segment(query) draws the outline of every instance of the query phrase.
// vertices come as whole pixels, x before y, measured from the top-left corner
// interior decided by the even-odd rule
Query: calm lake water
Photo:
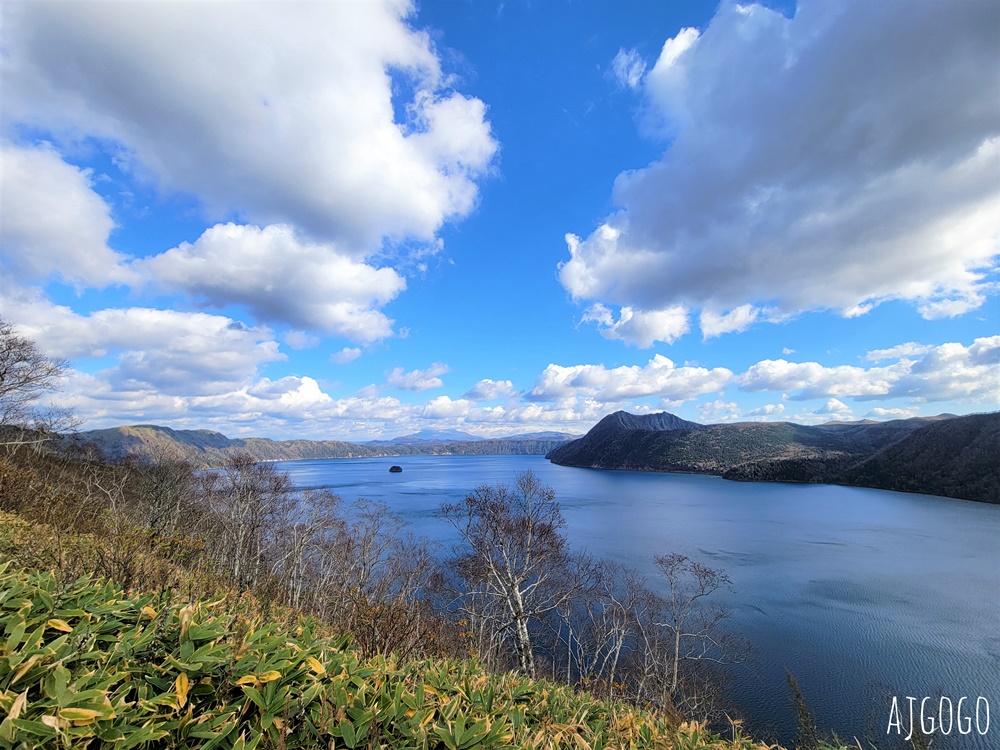
[[[384,501],[420,535],[450,543],[455,534],[434,515],[441,502],[458,500],[478,485],[512,481],[516,472],[531,469],[557,493],[573,546],[646,572],[655,588],[654,554],[678,552],[728,572],[734,587],[725,597],[735,613],[728,626],[750,640],[756,654],[751,663],[735,668],[731,700],[741,708],[756,736],[791,744],[796,729],[784,670],[794,673],[821,729],[876,742],[880,750],[903,746],[894,733],[886,735],[893,695],[903,712],[903,737],[909,725],[906,696],[940,698],[985,697],[991,710],[989,734],[936,736],[933,748],[1000,748],[1000,506],[928,496],[833,486],[729,482],[712,476],[604,471],[555,466],[539,456],[416,456],[378,459],[307,460],[279,463],[299,487],[328,487],[349,501],[362,497]],[[400,475],[387,472],[394,462],[405,469]]]

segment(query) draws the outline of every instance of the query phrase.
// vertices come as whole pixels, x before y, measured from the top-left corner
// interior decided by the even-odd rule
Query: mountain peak
[[[701,428],[700,424],[682,419],[668,412],[638,415],[623,411],[619,411],[607,416],[598,423],[597,427],[606,427],[613,426],[631,430],[654,431],[660,431]]]

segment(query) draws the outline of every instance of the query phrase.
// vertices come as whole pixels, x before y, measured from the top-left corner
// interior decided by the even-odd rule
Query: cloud
[[[151,388],[123,392],[102,373],[90,374],[73,371],[66,392],[60,396],[61,400],[87,418],[88,427],[152,422],[180,429],[213,428],[231,436],[240,434],[284,436],[291,438],[342,438],[369,439],[378,435],[385,425],[412,419],[417,408],[401,404],[397,399],[370,394],[362,394],[336,399],[324,392],[316,381],[310,377],[288,376],[274,380],[264,377],[236,389],[204,394],[191,393],[169,396]],[[312,431],[304,435],[304,428]]]
[[[701,309],[705,337],[750,325],[754,308],[768,307],[781,317],[812,310],[833,310],[852,317],[890,298],[911,301],[926,318],[957,315],[981,305],[995,287],[985,277],[994,269],[1000,220],[996,174],[1000,163],[1000,69],[994,64],[1000,16],[984,3],[828,2],[802,0],[791,19],[763,6],[724,2],[702,33],[687,28],[666,42],[657,63],[643,76],[644,126],[671,141],[663,156],[646,167],[620,174],[612,194],[618,208],[589,237],[567,236],[569,258],[559,266],[559,279],[575,300],[636,310]],[[715,316],[718,310],[742,311],[733,318]]]
[[[264,363],[286,360],[268,328],[247,326],[226,316],[144,308],[103,309],[82,316],[63,306],[54,305],[34,291],[23,291],[4,299],[4,315],[12,320],[48,354],[75,360],[110,361],[101,378],[124,394],[153,389],[167,396],[222,392],[250,382]]]
[[[706,309],[701,312],[700,319],[700,326],[705,340],[727,333],[745,331],[758,317],[761,310],[749,304],[744,304],[724,314],[720,314]]]
[[[885,360],[896,360],[921,355],[930,351],[933,347],[912,342],[909,342],[885,349],[874,350],[867,352],[865,357],[868,361],[877,362]]]
[[[646,72],[646,64],[635,49],[620,49],[612,61],[612,74],[619,85],[623,88],[635,89],[639,87]]]
[[[186,243],[148,259],[136,262],[133,267],[154,285],[185,292],[204,304],[219,308],[234,304],[244,304],[258,320],[279,321],[367,343],[391,336],[393,322],[378,309],[396,297],[406,286],[405,280],[392,268],[378,268],[352,259],[335,245],[304,240],[288,224],[259,227],[229,223],[210,227],[193,243]]]
[[[892,419],[905,419],[913,417],[917,415],[917,410],[910,408],[887,408],[877,407],[865,414],[865,418],[881,420]]]
[[[783,359],[775,360],[767,359],[752,365],[737,379],[742,390],[749,392],[771,391],[784,392],[793,392],[792,399],[805,400],[830,396],[845,397],[888,396],[893,384],[904,371],[900,368],[864,368],[846,365],[827,367],[815,362],[793,363]]]
[[[275,381],[263,377],[251,387],[246,389],[247,394],[262,400],[276,402],[284,408],[295,411],[332,403],[333,399],[321,390],[318,383],[313,378],[307,377],[287,376]]]
[[[132,277],[123,263],[124,258],[107,245],[114,223],[110,208],[93,189],[90,173],[63,161],[49,144],[25,147],[2,142],[0,146],[0,214],[4,218],[0,227],[0,270],[21,281],[43,281],[55,275],[69,284],[103,287],[111,283],[127,281]]]
[[[431,36],[408,25],[416,5],[402,0],[359,3],[260,4],[22,4],[3,16],[4,128],[19,124],[44,129],[70,141],[87,135],[118,146],[123,164],[164,189],[195,194],[214,217],[236,213],[258,225],[288,224],[356,255],[371,253],[387,238],[411,238],[431,242],[444,221],[466,216],[477,204],[477,180],[488,173],[497,149],[483,102],[453,90],[454,80],[443,74]]]
[[[621,307],[618,320],[614,320],[613,312],[602,304],[594,304],[582,316],[581,322],[596,322],[602,337],[613,340],[621,340],[641,348],[651,347],[656,341],[671,343],[690,330],[685,309],[679,305],[660,310],[643,311],[629,307]]]
[[[443,382],[439,376],[448,372],[450,368],[445,363],[435,362],[425,370],[416,369],[405,373],[402,367],[397,367],[392,371],[387,380],[388,384],[400,389],[418,392],[443,387]]]
[[[513,383],[509,380],[496,381],[491,379],[482,379],[471,389],[464,394],[462,398],[477,402],[494,400],[513,397],[515,394]]]
[[[355,360],[361,356],[362,352],[360,348],[355,348],[345,347],[340,351],[330,355],[330,361],[337,364],[346,364]]]
[[[921,402],[954,400],[971,403],[986,403],[995,408],[1000,394],[1000,335],[989,337],[977,338],[967,347],[955,342],[944,344],[934,347],[920,358],[911,363],[907,362],[907,370],[893,386],[892,395],[908,397]]]
[[[761,407],[756,408],[746,412],[746,416],[753,418],[761,418],[765,419],[769,417],[782,415],[785,409],[784,404],[779,403],[777,404],[767,404]]]
[[[740,415],[740,406],[735,402],[727,402],[720,400],[704,403],[698,406],[698,411],[702,422],[710,423],[733,422],[739,419]]]
[[[468,414],[473,405],[471,401],[463,399],[453,400],[447,396],[439,396],[427,402],[423,409],[423,416],[432,419],[440,419],[464,417]]]
[[[301,331],[293,330],[285,333],[283,337],[286,343],[292,348],[298,350],[304,350],[314,348],[320,343],[320,338]]]
[[[827,367],[815,362],[794,363],[783,360],[764,360],[751,366],[736,379],[741,389],[748,392],[767,391],[789,393],[792,400],[805,400],[817,398],[854,398],[859,400],[905,398],[920,402],[935,401],[957,401],[965,403],[996,403],[1000,379],[1000,336],[977,338],[968,346],[955,342],[932,346],[910,343],[872,353],[879,360],[897,358],[895,362],[886,366],[866,368],[846,365]]]
[[[829,416],[836,420],[849,420],[853,419],[853,413],[850,407],[841,401],[834,398],[827,401],[824,406],[816,410],[814,414],[821,416]]]
[[[553,364],[546,367],[527,396],[531,401],[553,401],[584,395],[601,402],[617,403],[625,400],[654,396],[675,401],[691,400],[701,394],[721,390],[733,379],[733,373],[725,368],[677,367],[670,359],[656,354],[645,366],[626,366],[609,369],[601,365],[580,365],[565,367]]]

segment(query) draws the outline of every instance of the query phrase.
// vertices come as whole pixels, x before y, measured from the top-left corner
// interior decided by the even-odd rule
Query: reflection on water
[[[954,696],[986,696],[996,717],[989,736],[937,737],[933,748],[1000,748],[1000,505],[847,487],[727,482],[717,477],[578,469],[556,466],[537,456],[415,456],[399,458],[294,461],[279,464],[300,487],[326,487],[351,500],[361,497],[382,500],[407,521],[415,533],[450,544],[454,532],[434,515],[441,502],[458,500],[477,485],[513,480],[515,472],[530,468],[555,489],[565,516],[571,543],[595,555],[620,561],[646,573],[655,587],[653,555],[675,551],[726,570],[733,582],[731,627],[752,641],[757,658],[736,670],[731,698],[742,708],[755,732],[789,744],[795,737],[794,723],[784,670],[793,672],[822,729],[834,728],[841,737],[874,738],[881,749],[897,746],[885,740],[892,696]],[[389,474],[392,463],[403,465],[403,473]]]

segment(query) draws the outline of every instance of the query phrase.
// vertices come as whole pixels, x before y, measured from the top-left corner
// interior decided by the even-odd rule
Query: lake
[[[640,569],[656,587],[653,556],[675,551],[727,572],[734,586],[725,598],[735,613],[728,626],[749,640],[756,654],[751,663],[735,667],[730,699],[741,708],[754,735],[791,745],[796,732],[784,670],[793,672],[821,730],[876,741],[880,750],[904,745],[895,733],[886,735],[894,695],[902,713],[902,737],[910,726],[906,696],[952,699],[968,696],[965,714],[981,695],[995,714],[988,734],[959,735],[957,725],[947,737],[937,734],[933,748],[1000,748],[1000,506],[930,496],[835,486],[730,482],[713,476],[605,471],[555,466],[540,456],[408,456],[395,458],[310,460],[278,463],[298,487],[328,487],[348,501],[363,497],[385,501],[417,534],[449,543],[456,535],[434,515],[442,501],[459,500],[478,485],[512,481],[516,472],[530,469],[555,489],[573,547]],[[393,463],[403,466],[403,473],[388,473]]]

